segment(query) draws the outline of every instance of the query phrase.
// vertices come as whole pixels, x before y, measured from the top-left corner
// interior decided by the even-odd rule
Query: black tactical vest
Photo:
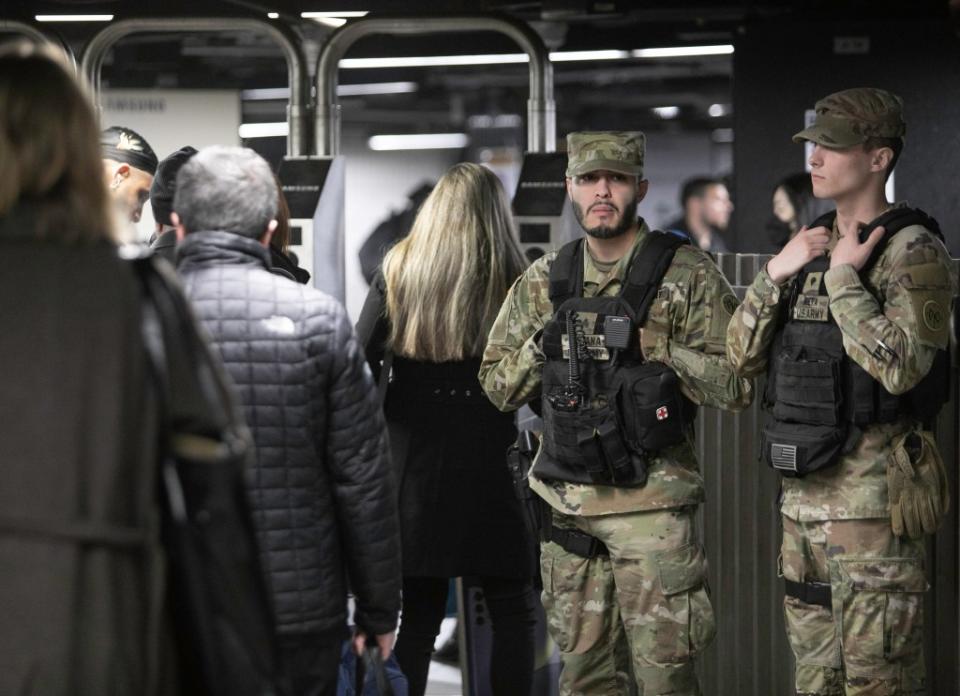
[[[829,268],[829,257],[820,257],[807,264],[793,280],[779,330],[771,348],[764,404],[771,417],[762,433],[762,450],[765,461],[786,476],[795,477],[832,465],[857,445],[864,426],[891,422],[906,416],[925,422],[932,419],[949,397],[949,357],[947,351],[939,351],[930,372],[908,393],[898,396],[892,394],[845,353],[840,329],[829,311],[829,298],[825,288],[824,275]],[[890,238],[906,226],[921,225],[943,240],[937,221],[917,209],[897,208],[882,215],[859,232],[863,242],[877,226],[884,226],[886,232],[859,273],[865,277],[879,257]],[[833,227],[836,211],[823,216],[809,226]]]
[[[583,483],[641,487],[646,482],[648,456],[663,448],[684,441],[686,425],[695,417],[695,405],[682,395],[678,376],[663,363],[643,361],[638,343],[638,330],[646,321],[648,311],[677,248],[687,241],[671,233],[651,232],[631,262],[620,295],[583,298],[584,242],[578,239],[562,247],[551,268],[549,292],[555,315],[544,327],[543,349],[547,359],[543,369],[542,390],[543,441],[536,468],[538,478]]]

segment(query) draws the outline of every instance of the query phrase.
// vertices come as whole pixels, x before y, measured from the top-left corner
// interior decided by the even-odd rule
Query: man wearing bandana
[[[105,177],[113,200],[123,219],[135,224],[140,220],[144,203],[149,197],[151,184],[158,165],[158,158],[146,140],[133,130],[125,127],[113,126],[101,132],[101,143]]]

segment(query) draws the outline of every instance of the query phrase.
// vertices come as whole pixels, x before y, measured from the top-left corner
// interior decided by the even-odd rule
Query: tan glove
[[[911,431],[894,440],[893,449],[887,463],[887,477],[892,530],[895,535],[919,539],[924,533],[933,534],[939,527],[949,508],[950,499],[947,475],[941,456],[931,433],[924,431]]]

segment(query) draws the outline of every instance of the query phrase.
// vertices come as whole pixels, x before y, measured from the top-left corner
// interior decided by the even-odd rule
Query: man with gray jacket
[[[345,636],[347,586],[356,596],[357,644],[374,637],[385,657],[391,650],[400,602],[400,549],[395,487],[375,385],[342,304],[321,292],[270,272],[269,240],[276,226],[277,188],[268,164],[250,149],[209,147],[192,157],[178,173],[172,216],[179,242],[178,270],[201,323],[205,326],[233,381],[256,446],[256,465],[250,476],[249,489],[264,565],[273,596],[282,667],[291,693],[315,696],[335,693],[340,644]]]

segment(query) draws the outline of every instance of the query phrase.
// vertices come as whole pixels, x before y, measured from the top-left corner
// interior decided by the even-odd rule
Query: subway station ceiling
[[[442,15],[495,11],[531,24],[551,52],[620,51],[619,58],[555,61],[554,76],[558,134],[577,128],[632,128],[723,132],[731,126],[732,54],[655,58],[633,53],[643,48],[734,45],[737,36],[757,22],[819,19],[829,24],[881,17],[890,21],[948,16],[948,0],[771,0],[762,2],[711,0],[677,0],[654,2],[615,0],[445,0],[337,0],[111,0],[0,0],[0,17],[33,22],[36,15],[111,14],[116,19],[139,17],[244,16],[285,23],[303,38],[311,68],[335,25],[301,17],[304,12],[366,11],[371,13]],[[526,114],[527,69],[522,63],[479,66],[393,67],[339,70],[339,80],[346,93],[341,98],[345,128],[415,133],[483,126],[493,140],[501,126],[507,139],[523,132],[516,122]],[[287,71],[280,51],[267,35],[236,31],[215,33],[142,33],[125,38],[114,47],[103,66],[103,86],[117,88],[234,88],[244,90],[243,121],[282,121],[286,102],[267,90],[286,87]],[[346,58],[507,54],[518,54],[519,48],[506,37],[485,31],[403,37],[378,35],[363,38],[349,49]],[[55,22],[42,26],[56,32],[77,51],[104,24]],[[392,94],[350,94],[349,85],[402,83]]]

